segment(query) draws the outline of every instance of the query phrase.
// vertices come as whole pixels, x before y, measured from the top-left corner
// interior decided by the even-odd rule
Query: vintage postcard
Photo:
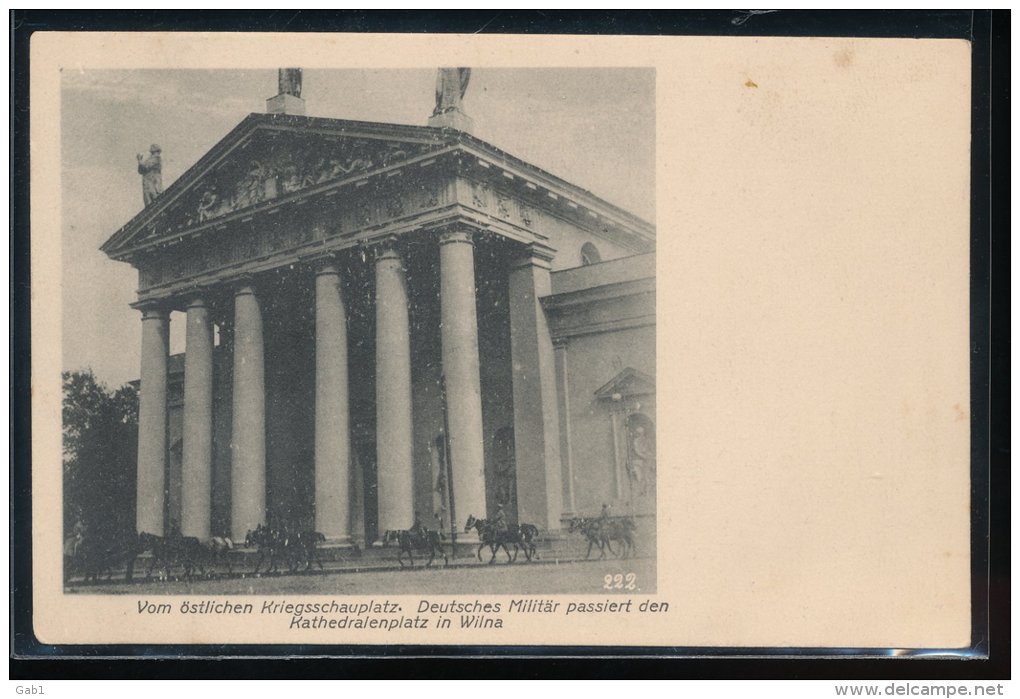
[[[965,41],[896,39],[94,33],[41,33],[32,36],[33,552],[34,630],[49,644],[364,644],[779,648],[965,648],[971,645],[969,297],[970,51]]]

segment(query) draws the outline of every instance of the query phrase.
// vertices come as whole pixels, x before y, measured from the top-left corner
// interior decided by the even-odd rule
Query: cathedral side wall
[[[533,198],[527,199],[501,185],[493,185],[487,181],[460,178],[456,181],[455,194],[460,204],[494,220],[539,234],[544,244],[557,251],[551,263],[553,272],[577,267],[583,264],[581,249],[586,243],[596,247],[600,261],[613,260],[646,251],[647,247],[639,250],[634,245],[617,242],[611,229],[599,218],[574,211],[562,199],[538,204]],[[584,222],[576,216],[586,217]]]
[[[550,237],[549,244],[557,251],[551,263],[554,272],[577,267],[583,264],[581,248],[590,243],[597,249],[602,261],[608,261],[636,254],[634,250],[607,239],[583,228],[571,226],[565,223],[560,226],[552,227],[549,231]]]
[[[570,488],[564,487],[565,506],[579,516],[597,516],[605,503],[616,512],[650,514],[654,509],[654,488],[637,485],[628,470],[628,457],[636,431],[632,423],[650,420],[654,444],[656,351],[654,254],[643,254],[553,273],[552,285],[554,293],[542,300],[557,349],[557,386],[561,416],[561,447],[565,478],[571,475]]]
[[[618,423],[615,444],[613,431],[612,404],[596,398],[595,392],[627,366],[653,376],[655,372],[655,326],[645,326],[570,338],[566,351],[566,381],[569,403],[567,418],[569,434],[576,513],[581,516],[597,516],[603,503],[611,504],[616,511],[625,510],[628,485],[625,480],[621,485],[622,497],[617,494],[617,478],[626,478],[624,463],[617,463],[626,457],[627,431]],[[654,395],[640,407],[640,411],[655,421]]]

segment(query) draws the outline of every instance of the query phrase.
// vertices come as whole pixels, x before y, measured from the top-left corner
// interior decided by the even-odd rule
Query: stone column
[[[558,382],[557,386],[560,441],[560,454],[563,466],[562,476],[563,484],[563,518],[576,516],[576,508],[574,492],[574,479],[571,440],[570,429],[570,388],[568,380],[567,352],[568,348],[566,339],[560,339],[554,342],[555,362],[555,371]]]
[[[214,536],[234,537],[230,527],[231,507],[231,441],[232,407],[233,309],[232,304],[212,315],[213,327],[219,329],[219,347],[214,349],[213,429],[211,532]]]
[[[347,319],[339,274],[335,265],[329,262],[321,262],[315,277],[316,303],[315,330],[316,391],[315,396],[315,530],[325,535],[327,539],[341,543],[350,543],[350,494],[351,489],[348,372]]]
[[[213,341],[209,309],[202,297],[194,297],[187,308],[185,370],[184,383],[182,482],[182,511],[181,534],[205,540],[210,537],[212,430],[213,371]]]
[[[142,308],[142,332],[139,407],[136,519],[137,531],[164,536],[165,474],[167,459],[167,401],[168,315],[166,309],[155,307]]]
[[[478,337],[474,264],[474,246],[469,230],[444,232],[440,238],[440,277],[442,364],[446,385],[446,402],[450,436],[450,455],[454,510],[458,521],[453,523],[460,528],[470,515],[480,518],[486,518],[485,484]]]
[[[551,293],[550,263],[551,257],[548,251],[531,247],[525,256],[513,265],[509,277],[509,294],[515,449],[518,484],[518,507],[520,521],[535,524],[549,531],[559,529],[563,505],[560,450],[554,351],[545,315],[538,299]]]
[[[378,493],[378,527],[380,538],[386,530],[408,529],[413,523],[412,415],[411,370],[408,297],[402,260],[391,240],[378,251],[376,262],[376,425]]]
[[[243,541],[248,531],[265,522],[266,485],[265,440],[265,391],[263,329],[260,306],[252,284],[242,284],[235,293],[232,432],[231,451],[232,464],[231,483],[231,532],[234,540]]]

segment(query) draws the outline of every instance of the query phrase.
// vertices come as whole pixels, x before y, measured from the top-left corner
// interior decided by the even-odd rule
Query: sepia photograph
[[[655,70],[632,68],[443,68],[428,70],[320,70],[286,67],[275,70],[64,70],[61,76],[62,252],[77,263],[63,267],[63,574],[66,592],[86,594],[445,593],[567,593],[588,590],[593,570],[621,590],[654,593],[656,537],[655,288]]]
[[[971,45],[963,39],[751,36],[578,36],[437,34],[39,31],[31,42],[31,631],[42,645],[88,644],[120,652],[179,644],[210,655],[241,643],[309,651],[508,648],[741,653],[836,649],[970,652],[975,645],[972,517],[972,440],[970,244]],[[733,33],[775,20],[771,15],[737,14]]]

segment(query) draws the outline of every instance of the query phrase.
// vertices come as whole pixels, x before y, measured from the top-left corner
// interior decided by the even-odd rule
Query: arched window
[[[602,261],[601,255],[595,245],[590,242],[586,242],[581,249],[581,265],[586,266],[599,263]]]

